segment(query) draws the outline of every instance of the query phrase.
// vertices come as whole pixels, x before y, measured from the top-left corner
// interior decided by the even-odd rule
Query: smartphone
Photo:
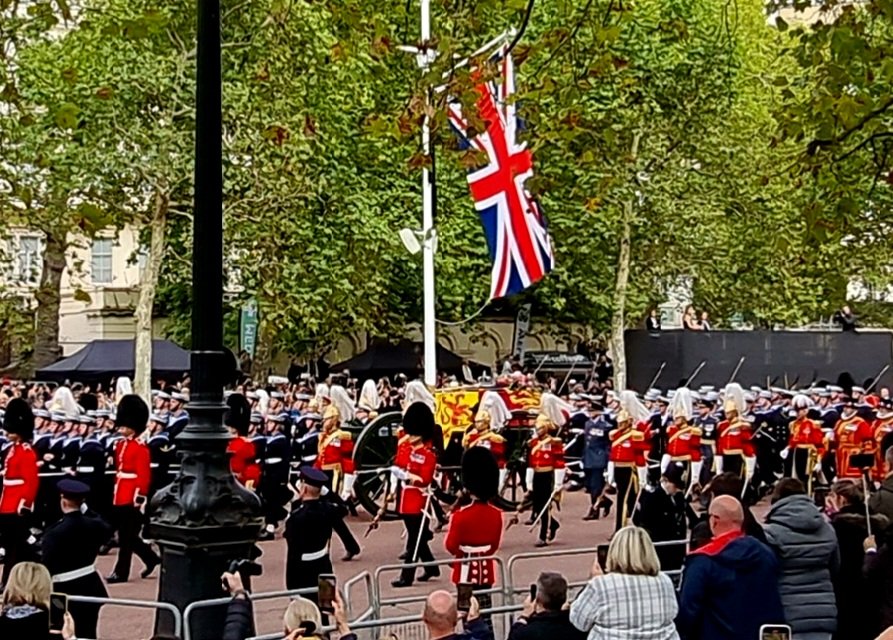
[[[318,580],[318,593],[319,611],[324,612],[333,613],[336,588],[336,579],[335,575],[329,574],[320,574]]]
[[[602,571],[606,571],[607,558],[608,554],[609,545],[605,544],[597,546],[597,559],[598,563],[602,570]]]
[[[64,618],[67,611],[68,601],[67,595],[59,593],[52,593],[50,597],[49,624],[50,631],[61,632],[65,622]]]
[[[790,626],[786,625],[761,625],[759,640],[792,640],[792,630]]]
[[[460,611],[466,612],[470,610],[471,604],[471,600],[473,593],[473,585],[469,583],[459,583],[457,586],[457,609]]]
[[[537,587],[536,583],[532,583],[530,586],[530,601],[532,602],[536,601]]]

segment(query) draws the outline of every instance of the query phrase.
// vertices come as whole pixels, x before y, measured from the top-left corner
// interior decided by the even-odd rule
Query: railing
[[[67,597],[69,603],[95,604],[106,606],[115,606],[151,609],[164,611],[168,613],[172,616],[174,624],[174,634],[179,637],[182,637],[183,631],[183,616],[176,606],[170,603],[162,602],[112,598],[105,598],[75,595],[71,595]]]
[[[233,600],[231,596],[219,598],[195,601],[187,606],[183,613],[183,636],[184,640],[191,640],[191,622],[192,618],[198,610],[211,607],[217,607],[228,604]],[[251,601],[255,602],[272,599],[307,595],[317,593],[318,588],[304,588],[306,589],[289,590],[251,594]]]

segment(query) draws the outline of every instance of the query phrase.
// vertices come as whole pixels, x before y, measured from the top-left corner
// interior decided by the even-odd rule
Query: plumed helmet
[[[489,501],[498,494],[499,470],[498,464],[492,452],[484,447],[475,446],[466,450],[462,458],[461,469],[462,485],[470,494],[483,501]]]
[[[4,420],[4,427],[7,433],[19,435],[24,441],[29,441],[33,438],[34,422],[34,417],[30,405],[24,400],[20,398],[14,398],[7,405]]]
[[[403,417],[403,427],[406,434],[420,437],[424,440],[431,440],[435,431],[435,422],[433,413],[428,405],[423,401],[416,401],[409,405],[406,410]]]
[[[541,413],[537,417],[535,421],[535,429],[543,428],[543,427],[547,429],[550,433],[555,427],[553,422],[547,414]]]
[[[618,412],[616,419],[618,425],[622,425],[632,421],[632,417],[630,413],[624,409]]]
[[[326,408],[323,414],[323,419],[325,420],[334,418],[340,422],[341,418],[340,410],[333,404],[329,404]]]
[[[250,406],[246,397],[239,393],[234,393],[229,395],[226,401],[228,408],[224,416],[224,424],[232,428],[241,436],[247,435],[250,426],[251,412]]]
[[[135,394],[128,394],[121,398],[116,413],[116,425],[118,428],[123,427],[128,427],[138,434],[141,434],[145,429],[147,425],[149,417],[149,410],[144,400],[139,396]]]
[[[812,400],[804,394],[798,394],[793,397],[792,402],[792,408],[796,410],[807,409],[811,408],[813,404]]]
[[[492,419],[490,413],[485,409],[479,409],[476,415],[475,422],[479,422],[486,425],[488,427],[490,427]]]

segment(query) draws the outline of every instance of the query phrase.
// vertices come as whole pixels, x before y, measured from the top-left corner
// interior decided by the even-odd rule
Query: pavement
[[[513,584],[524,587],[535,580],[541,570],[561,571],[570,581],[586,581],[594,558],[592,554],[564,556],[558,554],[607,542],[613,530],[614,512],[606,519],[587,522],[582,520],[588,509],[588,495],[578,492],[564,495],[561,512],[556,516],[562,525],[554,542],[544,549],[535,549],[536,535],[522,522],[505,532],[499,555],[505,561],[514,554],[536,552],[536,557],[518,561],[512,571]],[[359,516],[348,518],[348,524],[362,546],[362,554],[349,562],[342,561],[343,548],[336,536],[332,542],[332,554],[335,574],[340,585],[365,570],[374,576],[378,568],[400,563],[397,557],[403,550],[403,525],[399,522],[383,522],[367,539],[363,537],[371,518],[362,511]],[[99,637],[103,640],[129,640],[151,638],[154,614],[148,610],[105,605],[100,616]],[[252,589],[256,593],[284,590],[286,545],[279,531],[275,540],[261,543],[263,575],[253,579]],[[393,589],[389,582],[397,577],[398,569],[381,569],[379,581],[382,599],[415,596],[421,599],[435,589],[453,590],[448,567],[444,567],[440,578],[405,589]],[[143,565],[134,557],[130,582],[107,586],[112,598],[155,600],[157,596],[159,569],[148,579],[138,578]],[[286,597],[255,602],[255,614],[258,634],[274,633],[282,630],[282,615],[288,603]],[[362,582],[350,589],[349,599],[352,618],[356,618],[367,606],[367,589]],[[418,601],[402,605],[383,607],[382,617],[390,617],[417,614],[422,606]],[[434,535],[431,547],[437,559],[449,559],[443,545],[445,531]],[[107,556],[100,557],[97,565],[103,577],[111,572],[115,559],[115,550]],[[494,598],[494,605],[502,602]]]

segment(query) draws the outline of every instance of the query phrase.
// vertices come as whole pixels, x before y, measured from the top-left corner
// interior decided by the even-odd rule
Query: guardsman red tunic
[[[873,473],[873,479],[877,481],[882,482],[886,474],[884,464],[885,451],[883,445],[884,439],[891,433],[893,433],[893,416],[876,419],[872,427],[874,435],[874,447],[877,454],[876,456],[877,460]]]
[[[135,506],[137,497],[147,497],[151,482],[151,462],[149,449],[144,443],[132,438],[127,438],[118,441],[115,448],[116,478],[114,489],[113,506]]]
[[[415,445],[404,446],[399,453],[397,465],[408,473],[419,477],[421,481],[415,480],[405,480],[402,485],[397,510],[400,515],[417,515],[423,512],[426,501],[426,490],[433,480],[437,463],[437,454],[427,445],[421,442]]]
[[[489,430],[481,432],[477,431],[472,431],[465,436],[464,448],[469,448],[473,446],[481,446],[491,451],[495,458],[500,469],[505,468],[506,462],[506,443],[505,438]]]
[[[496,554],[501,543],[503,527],[502,511],[493,505],[475,500],[468,505],[461,508],[452,514],[444,544],[447,551],[453,556],[460,559],[488,557]],[[493,560],[480,560],[470,562],[453,564],[452,579],[453,584],[466,583],[482,585],[494,585],[498,581]]]
[[[353,474],[355,470],[353,456],[354,442],[350,433],[340,429],[336,429],[330,433],[324,433],[319,436],[318,454],[315,464],[316,468],[328,471],[333,471],[345,474]]]
[[[19,442],[9,446],[5,457],[2,491],[0,495],[0,514],[19,514],[23,509],[33,511],[39,485],[37,455],[30,443]]]
[[[850,466],[850,459],[852,455],[856,454],[873,452],[874,441],[871,427],[863,418],[854,415],[848,418],[840,420],[835,428],[835,436],[834,447],[836,451],[837,479],[845,478],[856,479],[861,478],[861,472],[859,468]]]
[[[788,447],[792,449],[815,449],[817,453],[817,459],[821,459],[825,448],[824,443],[825,435],[820,426],[817,422],[808,418],[798,418],[790,425],[790,435],[788,443]]]
[[[700,447],[702,430],[695,426],[687,424],[681,427],[673,424],[667,428],[667,452],[673,461],[688,461],[697,462],[701,460],[701,452]]]
[[[728,420],[721,421],[717,428],[718,437],[717,444],[717,455],[740,455],[744,457],[751,457],[755,455],[755,451],[751,441],[752,429],[752,425],[744,420],[737,418],[733,423]]]
[[[533,469],[535,473],[550,472],[556,469],[565,469],[564,450],[564,446],[561,439],[551,436],[547,436],[541,439],[535,435],[529,442],[530,450],[528,461],[528,467]]]
[[[650,446],[641,430],[630,428],[625,429],[615,429],[610,432],[609,436],[611,444],[609,459],[615,466],[640,467],[645,465],[645,453]]]
[[[230,455],[230,465],[232,473],[241,484],[256,491],[261,477],[261,469],[257,461],[256,449],[252,440],[243,436],[239,436],[228,442],[227,451]]]

